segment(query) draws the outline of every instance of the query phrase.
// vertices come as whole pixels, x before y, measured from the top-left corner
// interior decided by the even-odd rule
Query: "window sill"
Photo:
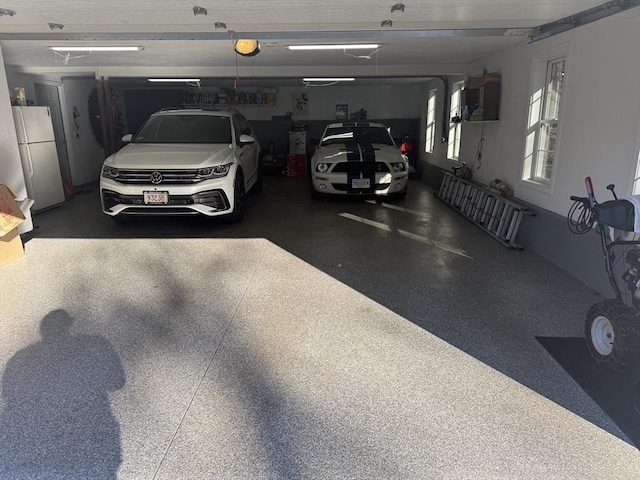
[[[526,179],[522,179],[519,183],[523,186],[530,189],[534,190],[550,195],[552,194],[552,187],[551,183],[544,183]]]

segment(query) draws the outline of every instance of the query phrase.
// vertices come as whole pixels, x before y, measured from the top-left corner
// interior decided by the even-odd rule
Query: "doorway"
[[[51,85],[41,84],[35,83],[36,100],[38,105],[49,107],[53,123],[56,147],[61,174],[65,183],[65,190],[67,185],[72,185],[72,179],[67,148],[67,143],[64,130],[63,118],[58,87]]]

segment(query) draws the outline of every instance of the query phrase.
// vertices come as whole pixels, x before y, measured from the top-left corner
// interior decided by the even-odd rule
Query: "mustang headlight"
[[[217,178],[226,176],[229,172],[232,163],[228,163],[228,164],[198,169],[198,176],[204,179]]]
[[[102,172],[102,176],[106,178],[117,178],[119,175],[119,170],[116,168],[105,165],[103,165]]]
[[[319,172],[323,173],[328,171],[329,167],[329,164],[325,163],[318,163],[316,167],[316,171]]]
[[[401,172],[405,170],[405,163],[403,162],[395,162],[391,164],[391,165],[394,172]]]

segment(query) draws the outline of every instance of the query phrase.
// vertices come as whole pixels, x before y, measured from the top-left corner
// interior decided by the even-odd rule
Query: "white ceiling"
[[[533,28],[603,4],[603,0],[404,0],[405,11],[391,11],[395,0],[231,0],[224,2],[203,0],[2,0],[0,7],[17,12],[14,16],[0,15],[0,39],[5,63],[20,72],[43,75],[92,75],[109,77],[113,79],[155,76],[177,76],[263,78],[299,78],[304,75],[354,75],[359,77],[420,76],[466,73],[474,61],[518,43],[527,42]],[[50,51],[48,46],[65,45],[138,45],[145,48],[141,52],[121,53],[96,53],[67,61]],[[378,51],[346,52],[357,55],[369,55],[371,59],[350,57],[342,51],[294,52],[286,49],[285,45],[308,43],[355,43],[381,43]],[[262,50],[256,57],[240,57],[233,52],[232,38],[248,37],[260,39]],[[193,15],[195,5],[208,9],[208,15]],[[63,29],[50,29],[49,22],[64,25]],[[380,26],[384,20],[392,20],[392,26]],[[216,28],[216,22],[224,22],[227,28]]]

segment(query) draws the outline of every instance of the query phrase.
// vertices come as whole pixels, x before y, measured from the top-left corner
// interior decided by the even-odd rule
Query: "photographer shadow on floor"
[[[44,317],[40,326],[42,340],[19,351],[9,360],[2,378],[2,394],[4,406],[0,420],[0,478],[20,479],[24,478],[115,479],[121,460],[121,450],[119,426],[110,409],[108,392],[120,389],[125,385],[125,375],[120,359],[109,342],[100,335],[71,335],[70,331],[73,320],[65,310],[54,310]]]

